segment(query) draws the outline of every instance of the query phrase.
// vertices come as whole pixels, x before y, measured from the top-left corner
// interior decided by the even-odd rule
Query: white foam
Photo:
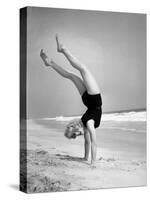
[[[43,118],[43,120],[49,120],[62,121],[69,121],[77,119],[80,119],[82,117],[80,116],[74,116],[70,117],[58,116],[59,117],[51,118]]]
[[[146,111],[142,111],[134,112],[136,111],[132,111],[130,112],[114,113],[112,113],[102,114],[102,121],[127,121],[125,122],[130,121],[128,122],[133,121],[141,121],[145,122],[146,120]],[[80,117],[82,116],[73,116],[69,117],[60,116],[53,118],[43,118],[43,120],[51,120],[60,121],[64,122],[73,120],[78,119],[82,118]]]
[[[102,117],[102,121],[146,121],[146,111],[142,111],[138,112],[127,112],[119,113],[103,114]]]

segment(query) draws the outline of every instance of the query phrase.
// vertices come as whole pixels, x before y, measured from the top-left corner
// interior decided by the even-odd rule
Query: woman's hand
[[[96,168],[96,162],[91,162],[91,165],[90,165],[92,169]]]

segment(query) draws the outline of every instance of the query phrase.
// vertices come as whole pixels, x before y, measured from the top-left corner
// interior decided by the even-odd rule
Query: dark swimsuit
[[[83,124],[84,124],[85,128],[86,127],[86,123],[91,119],[95,120],[94,121],[94,127],[97,128],[100,124],[102,112],[102,101],[101,94],[96,94],[92,95],[87,93],[87,91],[85,91],[82,96],[82,100],[84,104],[88,109],[87,110],[84,114],[81,119]]]

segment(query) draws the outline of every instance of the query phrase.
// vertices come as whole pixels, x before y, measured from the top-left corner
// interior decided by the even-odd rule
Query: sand
[[[97,129],[97,159],[96,168],[92,168],[89,161],[85,161],[82,159],[84,154],[84,138],[81,136],[74,140],[69,140],[65,138],[63,132],[65,125],[59,122],[55,122],[51,123],[48,121],[32,120],[28,120],[27,145],[27,193],[42,192],[69,191],[108,188],[120,187],[141,186],[146,186],[146,123],[142,122],[102,122],[101,127]],[[22,148],[21,154],[23,159],[24,152]]]

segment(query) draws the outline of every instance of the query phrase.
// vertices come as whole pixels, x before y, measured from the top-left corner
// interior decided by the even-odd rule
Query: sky
[[[108,112],[124,110],[146,109],[146,15],[142,14],[122,13],[94,11],[72,10],[67,9],[45,8],[36,8],[28,7],[27,28],[27,107],[28,118],[32,118],[53,117],[62,115],[65,116],[80,115],[85,112],[86,108],[83,104],[80,96],[77,90],[71,81],[63,78],[52,69],[45,67],[39,55],[41,48],[45,50],[50,58],[67,70],[71,71],[80,77],[80,73],[71,66],[64,56],[56,51],[56,47],[55,34],[58,33],[65,46],[83,63],[88,67],[98,83],[102,97],[103,103],[103,112]]]

